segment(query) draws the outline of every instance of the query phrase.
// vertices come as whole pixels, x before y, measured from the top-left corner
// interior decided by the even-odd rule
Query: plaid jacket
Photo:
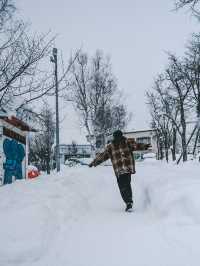
[[[114,171],[117,177],[118,176],[124,173],[128,173],[135,174],[135,161],[132,152],[136,150],[144,150],[148,148],[148,145],[136,143],[134,139],[132,138],[126,139],[124,136],[124,141],[114,145],[113,143],[108,144],[105,149],[102,153],[98,154],[91,164],[94,166],[96,166],[109,159],[111,159]]]

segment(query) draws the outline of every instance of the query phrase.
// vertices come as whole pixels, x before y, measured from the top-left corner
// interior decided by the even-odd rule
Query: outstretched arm
[[[127,139],[130,149],[131,147],[131,151],[142,150],[147,150],[150,146],[149,144],[137,143],[136,142],[134,138],[129,138]]]
[[[104,152],[98,154],[94,160],[89,164],[89,167],[95,166],[95,167],[105,161],[109,159],[109,157],[108,148],[106,148]]]

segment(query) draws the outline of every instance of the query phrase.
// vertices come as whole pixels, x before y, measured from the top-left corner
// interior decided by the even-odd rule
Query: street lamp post
[[[52,55],[54,56],[51,56],[50,61],[55,64],[55,73],[54,71],[55,79],[55,87],[56,105],[56,164],[57,172],[61,171],[60,170],[60,157],[59,140],[59,110],[58,93],[58,78],[57,61],[57,48],[53,48],[53,52]]]

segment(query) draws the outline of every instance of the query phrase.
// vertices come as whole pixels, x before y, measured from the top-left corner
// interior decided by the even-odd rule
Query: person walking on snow
[[[97,155],[95,159],[89,164],[89,167],[95,167],[105,161],[111,159],[112,164],[117,180],[121,196],[126,205],[125,211],[131,212],[133,203],[132,197],[131,178],[131,174],[136,174],[135,167],[135,161],[132,152],[136,150],[145,150],[149,148],[150,144],[143,144],[135,142],[134,138],[128,138],[124,137],[121,130],[118,130],[113,133],[113,138],[112,142],[108,144],[103,152]]]

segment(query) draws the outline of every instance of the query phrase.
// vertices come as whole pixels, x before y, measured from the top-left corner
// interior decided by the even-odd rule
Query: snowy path
[[[124,208],[111,167],[100,167],[93,169],[82,167],[74,169],[65,168],[59,176],[44,177],[39,180],[17,182],[12,185],[1,188],[0,195],[0,209],[1,213],[0,228],[0,266],[124,266],[195,266],[199,264],[200,254],[199,240],[200,234],[200,185],[198,164],[187,165],[179,168],[153,162],[137,164],[137,174],[133,179],[134,196],[136,209],[134,213],[125,213]]]

